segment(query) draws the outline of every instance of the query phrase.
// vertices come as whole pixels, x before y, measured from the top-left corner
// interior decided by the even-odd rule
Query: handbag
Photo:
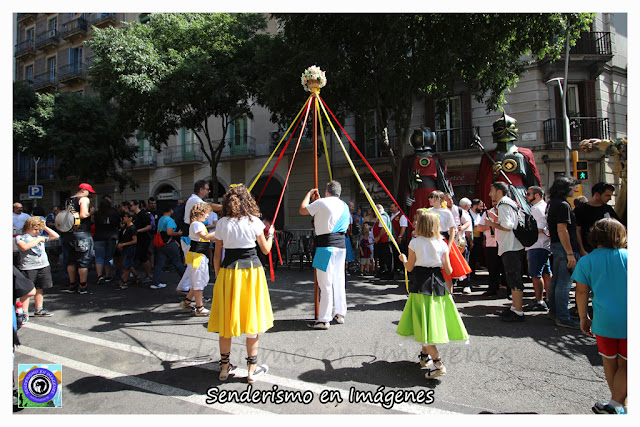
[[[161,232],[157,232],[154,237],[153,240],[153,245],[156,247],[160,248],[166,245],[168,243],[166,242],[165,242],[162,236]]]

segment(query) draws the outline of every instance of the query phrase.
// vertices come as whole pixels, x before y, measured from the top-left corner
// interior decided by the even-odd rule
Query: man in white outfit
[[[197,180],[194,185],[194,192],[185,203],[184,220],[183,235],[180,240],[182,251],[186,255],[189,250],[190,244],[189,234],[190,218],[191,209],[198,203],[207,203],[203,199],[209,196],[210,191],[210,187],[208,182],[204,180]],[[187,279],[180,282],[177,289],[178,292],[188,292],[190,289],[189,280]],[[222,205],[208,202],[214,212],[222,211]]]
[[[314,221],[316,250],[313,261],[313,266],[316,270],[316,275],[320,292],[319,312],[316,321],[309,324],[310,328],[327,330],[332,319],[339,324],[343,324],[347,309],[345,289],[345,266],[346,252],[345,235],[350,223],[350,211],[348,205],[343,201],[339,199],[341,192],[341,184],[335,180],[327,183],[324,198],[320,198],[319,189],[311,189],[302,201],[299,211],[301,215],[312,215]],[[333,309],[335,309],[335,317],[331,317]],[[312,198],[318,199],[311,203]]]

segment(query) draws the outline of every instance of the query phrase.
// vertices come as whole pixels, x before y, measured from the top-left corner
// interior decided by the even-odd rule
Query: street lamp
[[[565,145],[564,149],[565,171],[565,175],[568,176],[571,174],[570,163],[571,142],[570,129],[570,124],[567,112],[566,101],[566,83],[564,89],[561,82],[565,78],[555,78],[547,81],[546,83],[550,84],[555,81],[558,83],[558,87],[560,92],[562,107],[562,111],[564,122],[564,133]]]

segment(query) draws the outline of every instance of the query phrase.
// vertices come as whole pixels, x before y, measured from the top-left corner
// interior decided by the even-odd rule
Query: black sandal
[[[219,377],[220,382],[221,381],[226,381],[231,371],[235,370],[235,366],[230,363],[230,353],[225,353],[227,354],[220,353],[221,358],[219,364],[220,362],[221,369]],[[229,365],[225,368],[222,367],[223,364],[227,364]]]
[[[419,357],[421,367],[426,367],[428,363],[430,356],[427,354],[420,352]]]
[[[248,368],[253,365],[256,365],[256,367],[252,373],[249,369],[248,370],[247,383],[252,384],[256,382],[256,378],[264,374],[269,370],[267,365],[257,365],[257,362],[257,356],[248,356],[246,359]]]

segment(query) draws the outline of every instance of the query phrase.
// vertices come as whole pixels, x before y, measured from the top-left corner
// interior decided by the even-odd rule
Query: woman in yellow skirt
[[[235,336],[246,335],[248,382],[253,383],[257,377],[265,373],[269,368],[265,365],[257,365],[258,335],[273,327],[273,314],[264,270],[257,254],[256,240],[263,254],[268,254],[272,247],[274,232],[274,226],[269,227],[268,237],[264,236],[264,224],[259,218],[260,212],[256,203],[244,185],[233,186],[224,196],[222,204],[222,217],[217,224],[215,238],[214,266],[216,274],[211,311],[207,331],[218,332],[221,358],[221,370],[219,379],[224,382],[234,368],[230,361],[231,340]],[[222,260],[223,247],[226,252]]]

